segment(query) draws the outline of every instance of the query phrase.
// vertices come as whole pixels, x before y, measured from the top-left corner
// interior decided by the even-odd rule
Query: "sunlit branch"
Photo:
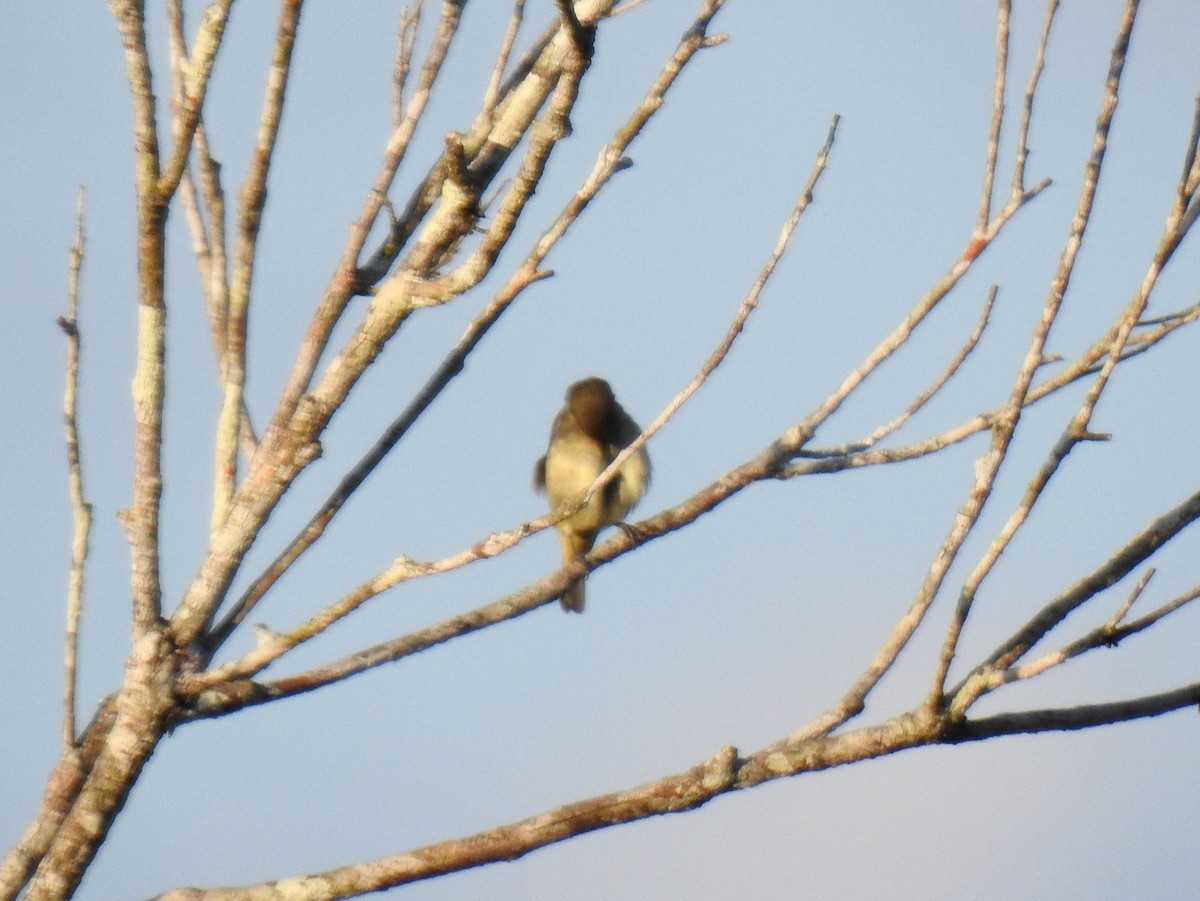
[[[871,449],[866,439],[840,447],[804,449],[798,456],[802,458],[788,465],[780,475],[785,478],[819,474],[829,474],[846,470],[911,461],[935,454],[991,428],[1003,416],[1004,406],[978,415],[952,428],[912,443],[892,448]],[[1053,377],[1031,389],[1026,398],[1027,408],[1098,371],[1100,360],[1105,358],[1115,339],[1115,331],[1111,331]],[[1139,322],[1147,331],[1132,336],[1121,353],[1119,362],[1126,362],[1152,349],[1173,332],[1200,319],[1200,304],[1175,313]]]
[[[902,413],[861,440],[840,447],[830,448],[809,448],[800,451],[798,455],[803,461],[790,464],[780,475],[785,478],[814,472],[803,459],[847,458],[851,455],[860,455],[900,429],[928,403],[957,373],[963,364],[977,346],[990,320],[990,316],[998,291],[994,285],[989,291],[980,317],[975,328],[963,346],[935,381],[910,404]]]
[[[162,415],[164,396],[165,336],[164,278],[166,201],[160,187],[160,153],[151,69],[147,47],[143,5],[125,0],[110,0],[110,8],[122,34],[130,93],[133,100],[138,230],[138,305],[137,358],[132,388],[135,422],[133,505],[119,515],[131,544],[133,625],[135,640],[159,625],[161,605],[158,529],[162,479],[161,470]]]
[[[402,9],[398,31],[396,59],[393,72],[393,129],[399,129],[404,122],[404,93],[411,67],[411,62],[424,5],[422,0],[415,0],[413,7]]]
[[[216,447],[214,465],[214,496],[211,524],[214,531],[224,522],[232,505],[237,485],[239,438],[241,434],[246,374],[246,331],[252,281],[258,252],[258,240],[266,198],[267,181],[274,154],[291,67],[292,56],[303,0],[284,0],[281,6],[271,67],[269,71],[252,161],[239,197],[238,222],[227,308],[224,356],[220,367],[223,401],[216,429]]]
[[[835,139],[840,116],[835,115],[830,125],[825,142],[817,156],[811,174],[779,236],[777,243],[750,290],[741,303],[731,324],[721,342],[704,363],[693,379],[642,432],[637,439],[621,451],[603,472],[598,475],[584,496],[581,506],[598,490],[608,483],[625,463],[656,433],[660,430],[699,389],[726,358],[743,329],[747,320],[757,307],[761,296],[789,245],[803,215],[813,200],[813,193],[828,163]]]
[[[1004,642],[982,663],[976,666],[966,678],[947,692],[954,711],[965,711],[984,694],[1003,684],[1005,671],[1012,667],[1053,628],[1075,610],[1101,592],[1125,578],[1132,570],[1150,558],[1165,544],[1200,517],[1200,493],[1196,493],[1153,521],[1095,570],[1081,579],[1047,604],[1031,619]]]
[[[1050,331],[1060,312],[1090,219],[1113,118],[1116,112],[1120,83],[1136,13],[1136,1],[1127,6],[1110,60],[1110,65],[1089,161],[1086,166],[1081,193],[1056,274],[1003,416],[992,428],[992,446],[986,456],[977,462],[975,480],[946,543],[922,591],[930,603],[943,583],[945,575],[975,525],[1004,462],[1038,370],[1042,367]],[[944,686],[963,629],[979,588],[1027,518],[1064,458],[1078,442],[1092,438],[1085,428],[1100,392],[1137,317],[1123,323],[1108,358],[1100,388],[1094,388],[1040,470],[1028,486],[1021,501],[964,584],[936,668],[929,703],[936,708],[942,701]]]
[[[1010,32],[1011,0],[999,0],[996,34],[996,67],[993,85],[993,101],[984,177],[977,232],[981,234],[987,229],[991,216],[991,206],[1002,124],[1004,119],[1004,102],[1007,73]]]
[[[1028,155],[1028,139],[1038,85],[1044,68],[1046,51],[1052,27],[1059,4],[1059,0],[1052,0],[1048,5],[1043,27],[1036,50],[1035,59],[1025,90],[1024,99],[1016,144],[1016,153],[1013,172],[1012,189],[1013,196],[1020,196],[1025,193],[1024,178]]]
[[[67,600],[64,676],[63,748],[74,748],[76,741],[76,697],[79,624],[82,612],[85,564],[88,556],[92,506],[85,498],[77,417],[81,341],[78,320],[80,276],[85,254],[85,193],[81,187],[77,201],[75,238],[69,255],[69,281],[67,297],[67,316],[57,320],[67,338],[67,369],[63,404],[68,466],[68,482],[74,521],[74,531]]]
[[[233,0],[213,0],[203,12],[190,57],[187,75],[182,84],[179,100],[180,115],[176,119],[175,140],[171,155],[164,165],[155,191],[164,200],[173,196],[186,169],[194,135],[201,119],[201,114],[216,57],[221,45]]]
[[[468,356],[507,309],[529,286],[549,275],[539,267],[604,186],[628,165],[624,153],[662,106],[668,91],[697,51],[714,44],[705,31],[721,4],[709,0],[633,114],[599,155],[592,172],[538,241],[509,281],[477,317],[407,408],[388,428],[362,460],[347,475],[310,521],[260,577],[250,585],[213,633],[208,645],[214,649],[222,643],[265,593],[322,534],[348,498],[371,473],[463,367]],[[515,542],[531,532],[525,525],[506,533],[498,540]],[[484,545],[495,548],[495,536]]]
[[[500,87],[502,79],[523,20],[525,4],[525,0],[515,0],[513,10],[485,95],[483,106],[484,111],[490,111],[494,109],[501,95]]]
[[[922,711],[900,715],[876,725],[844,733],[799,741],[785,739],[744,758],[729,745],[693,767],[646,784],[557,807],[521,821],[465,837],[319,873],[234,888],[216,889],[182,889],[162,894],[156,901],[243,901],[276,897],[281,893],[296,897],[335,898],[379,891],[494,862],[515,860],[530,852],[589,832],[651,817],[691,811],[722,794],[749,789],[767,782],[885,756],[916,747],[970,742],[1006,735],[1082,729],[1157,716],[1200,703],[1200,684],[1130,700],[1081,707],[1029,711],[951,723]]]
[[[461,20],[462,2],[445,2],[435,35],[427,54],[415,89],[400,120],[389,138],[377,176],[365,200],[363,210],[351,228],[349,238],[336,271],[324,295],[302,342],[274,419],[277,425],[283,425],[292,417],[300,397],[310,384],[317,365],[326,348],[334,328],[340,320],[350,299],[367,286],[383,277],[395,258],[395,253],[387,254],[385,264],[369,277],[360,271],[358,263],[372,226],[387,203],[387,196],[400,165],[406,156],[417,127],[423,116],[449,50],[458,31]],[[389,248],[392,241],[390,236],[385,247]]]
[[[1122,609],[1103,625],[1092,630],[1075,641],[1060,649],[1022,666],[1010,669],[1004,675],[1004,682],[1027,680],[1083,654],[1096,649],[1114,647],[1125,638],[1149,628],[1167,616],[1183,608],[1200,596],[1200,586],[1137,619],[1121,625],[1122,613],[1135,598],[1145,583],[1144,578],[1123,605]]]

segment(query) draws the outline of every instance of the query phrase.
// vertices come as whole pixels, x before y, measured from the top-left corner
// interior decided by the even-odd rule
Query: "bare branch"
[[[692,810],[730,788],[736,762],[736,750],[727,746],[697,767],[648,785],[571,804],[509,826],[502,827],[462,839],[441,843],[395,856],[313,875],[230,889],[183,889],[165,893],[157,901],[247,901],[280,897],[281,892],[292,898],[319,899],[345,898],[378,891],[501,860],[514,860],[533,850],[594,830],[655,815]]]
[[[1200,94],[1195,101],[1192,127],[1178,189],[1181,205],[1185,207],[1189,206],[1198,187],[1197,170],[1197,151],[1200,146]]]
[[[1112,121],[1116,111],[1121,77],[1138,6],[1135,0],[1127,6],[1111,56],[1109,74],[1081,193],[1058,268],[1002,420],[993,425],[993,442],[988,454],[977,462],[974,484],[937,561],[920,593],[927,610],[960,548],[974,527],[1003,464],[1036,374],[1043,363],[1050,330],[1059,314],[1090,219]],[[955,652],[978,589],[1029,515],[1047,485],[1070,450],[1083,438],[1093,409],[1107,376],[1094,388],[1040,470],[1026,489],[1025,495],[962,588],[935,673],[929,704],[938,707]],[[1105,369],[1110,374],[1122,345],[1137,318],[1135,314],[1126,324]]]
[[[1004,682],[1010,682],[1031,679],[1050,669],[1095,649],[1114,647],[1126,637],[1141,632],[1200,597],[1200,586],[1163,605],[1145,616],[1121,626],[1121,620],[1129,607],[1144,588],[1152,568],[1138,584],[1119,610],[1109,621],[1059,650],[1048,654],[1023,666],[1009,669],[1004,675]]]
[[[628,12],[641,5],[646,0],[627,0],[609,14],[614,18]],[[725,0],[721,0],[722,4]]]
[[[984,694],[1004,683],[1004,671],[1009,669],[1053,628],[1081,605],[1118,582],[1153,555],[1163,545],[1200,517],[1200,493],[1196,493],[1153,521],[1095,570],[1077,582],[1049,603],[994,651],[984,662],[975,667],[967,677],[946,694],[952,699],[952,711],[964,711]]]
[[[1145,590],[1150,580],[1155,575],[1155,569],[1152,567],[1147,569],[1121,606],[1110,618],[1103,628],[1112,637],[1125,618],[1132,607]]]
[[[159,144],[143,0],[109,0],[124,41],[135,130],[139,325],[133,394],[136,425],[133,502],[123,515],[132,551],[133,641],[122,685],[76,739],[76,655],[88,532],[75,418],[79,349],[77,296],[84,241],[81,196],[65,330],[70,342],[65,410],[76,538],[69,596],[62,750],[34,824],[0,866],[0,898],[65,898],[75,890],[158,742],[177,725],[304,693],[539,608],[584,573],[689,524],[753,483],[930,455],[987,428],[992,437],[960,509],[914,600],[866,670],[834,706],[799,731],[745,758],[729,746],[693,767],[643,786],[564,806],[478,835],[319,874],[241,889],[172,891],[170,899],[271,898],[283,892],[315,901],[376,891],[525,853],[594,829],[698,807],[719,794],[902,750],[1026,732],[1078,729],[1156,715],[1200,703],[1200,684],[1121,702],[968,718],[981,696],[1144,630],[1200,598],[1200,586],[1131,621],[1127,618],[1153,573],[1148,571],[1103,625],[1033,660],[1030,652],[1071,613],[1129,575],[1200,516],[1200,493],[1153,521],[1096,569],[1047,603],[949,691],[945,689],[974,598],[1075,444],[1102,439],[1093,415],[1118,366],[1200,317],[1200,304],[1167,316],[1146,317],[1158,277],[1200,214],[1200,99],[1173,206],[1146,278],[1103,337],[1063,368],[1051,371],[1048,338],[1064,301],[1091,211],[1138,2],[1128,0],[1081,195],[1054,279],[1004,404],[945,432],[899,448],[881,447],[953,379],[981,340],[997,292],[993,287],[975,330],[941,374],[896,417],[853,445],[818,452],[808,445],[868,378],[903,348],[1022,207],[1048,185],[1023,186],[1033,105],[1058,0],[1050,0],[1018,131],[1011,196],[993,209],[1009,62],[1011,0],[999,0],[992,107],[979,219],[958,259],[900,323],[814,409],[755,456],[684,499],[508,597],[288,678],[253,682],[272,663],[399,583],[450,571],[504,552],[564,515],[560,511],[497,533],[442,559],[426,563],[403,557],[287,632],[255,627],[258,647],[239,659],[213,666],[216,651],[299,556],[315,543],[348,499],[454,379],[483,337],[528,287],[549,276],[547,256],[612,176],[630,164],[623,152],[664,102],[666,91],[697,50],[721,42],[705,32],[723,0],[704,0],[702,12],[634,115],[602,152],[591,175],[394,421],[288,546],[215,623],[236,575],[278,501],[317,455],[327,424],[412,311],[453,301],[491,273],[543,175],[556,144],[568,133],[599,19],[640,5],[631,0],[555,0],[556,22],[515,66],[509,66],[526,5],[516,0],[479,115],[467,131],[448,134],[443,152],[366,263],[362,254],[389,193],[457,29],[466,0],[442,0],[442,16],[412,96],[404,103],[422,8],[401,19],[394,76],[393,128],[376,181],[311,323],[270,426],[257,446],[245,404],[247,316],[261,218],[302,0],[281,0],[279,31],[255,151],[241,199],[230,270],[220,169],[210,155],[201,108],[232,0],[209,0],[189,58],[181,0],[165,3],[173,75],[170,153]],[[191,230],[225,391],[218,433],[216,493],[208,551],[167,630],[161,618],[159,518],[165,385],[165,226],[176,193]],[[1027,406],[1087,377],[1087,395],[963,587],[927,693],[911,711],[865,728],[843,731],[919,628],[982,513]],[[634,453],[722,365],[798,227],[833,148],[836,117],[809,180],[760,275],[738,307],[723,341],[626,454]],[[345,346],[328,347],[352,297],[368,294]],[[239,481],[238,448],[251,456]]]
[[[891,333],[883,339],[823,402],[801,422],[784,434],[777,442],[780,465],[802,454],[807,443],[815,433],[882,364],[893,357],[962,279],[982,253],[1023,206],[1046,186],[1041,184],[1022,197],[1013,199],[996,215],[985,234],[973,236],[964,250],[949,269]],[[777,475],[786,475],[782,467]]]
[[[232,505],[237,483],[239,439],[242,432],[246,370],[246,327],[252,280],[257,254],[258,237],[266,196],[266,183],[274,152],[291,66],[291,61],[303,0],[284,0],[281,6],[272,64],[268,78],[254,154],[240,197],[237,233],[228,302],[224,356],[220,367],[223,386],[223,402],[217,425],[214,470],[214,499],[211,523],[214,531],[224,522]]]
[[[725,359],[752,312],[757,308],[761,295],[788,246],[801,218],[813,199],[813,193],[826,167],[835,139],[840,116],[835,114],[830,125],[825,142],[817,156],[810,176],[779,236],[776,245],[754,284],[742,302],[722,341],[705,362],[692,380],[643,431],[639,437],[619,453],[604,471],[598,475],[580,503],[581,508],[594,493],[608,483],[625,463],[695,394],[713,372]]]
[[[1035,732],[1076,730],[1165,714],[1200,702],[1200,683],[1176,690],[1131,700],[1083,707],[1008,714],[955,723],[922,710],[897,716],[878,725],[836,735],[778,742],[744,758],[730,745],[690,769],[641,786],[562,806],[516,823],[491,829],[474,835],[316,874],[237,888],[217,889],[180,889],[160,895],[158,901],[266,901],[283,893],[290,897],[316,899],[346,898],[391,888],[493,862],[515,860],[536,849],[599,829],[652,817],[693,810],[720,794],[748,789],[778,779],[888,755],[911,748],[939,744],[956,744],[999,736]]]
[[[1024,184],[1025,169],[1028,158],[1028,137],[1032,119],[1033,107],[1041,75],[1044,69],[1045,55],[1053,22],[1061,0],[1051,0],[1048,6],[1030,77],[1025,90],[1024,100],[1016,145],[1016,154],[1013,173],[1012,188],[1012,196],[1023,196],[1026,192]]]
[[[400,557],[389,570],[371,579],[348,596],[287,634],[284,640],[268,648],[259,648],[245,659],[187,682],[185,691],[191,693],[222,681],[252,675],[299,643],[308,640],[373,597],[408,579],[442,573],[499,554],[570,513],[562,511],[486,539],[467,551],[431,564],[418,564]],[[218,643],[235,628],[266,590],[299,555],[319,537],[335,513],[444,386],[445,380],[436,377],[401,419],[397,420],[364,460],[351,472],[306,528],[260,580],[255,583],[213,634]],[[802,214],[813,199],[813,191],[826,166],[833,145],[838,119],[836,115],[808,182],[781,233],[777,246],[741,306],[721,345],[710,356],[695,379],[638,438],[593,484],[593,491],[603,484],[606,472],[610,474],[668,420],[722,362],[751,312],[757,307],[759,297],[789,243]],[[614,166],[620,155],[605,152],[600,156]],[[461,359],[455,367],[442,366],[447,378],[461,368]],[[517,283],[515,290],[522,291],[527,283]],[[520,272],[535,272],[529,265]]]
[[[999,147],[1001,127],[1004,117],[1004,100],[1007,71],[1010,30],[1011,0],[999,0],[996,36],[996,69],[993,88],[993,102],[982,195],[977,232],[981,234],[986,230],[991,218],[991,204]]]
[[[110,8],[120,28],[125,49],[127,77],[133,100],[139,237],[138,241],[139,303],[137,357],[133,387],[136,428],[133,506],[121,515],[131,544],[134,641],[159,625],[161,605],[158,535],[159,506],[161,498],[161,455],[165,346],[165,308],[163,292],[166,206],[160,183],[159,152],[154,99],[142,4],[125,0],[110,0]]]
[[[874,432],[860,440],[838,448],[806,449],[799,452],[798,457],[812,459],[845,458],[852,454],[860,455],[901,428],[934,397],[957,373],[966,360],[978,345],[989,322],[991,312],[998,290],[994,285],[989,291],[977,325],[960,350],[930,387],[923,392],[898,416],[877,428]],[[806,463],[797,462],[789,465],[780,476],[786,478],[813,472]]]
[[[58,323],[66,335],[68,342],[66,382],[63,401],[68,465],[69,490],[74,519],[74,532],[67,602],[64,686],[63,748],[74,748],[76,741],[76,705],[78,634],[82,608],[85,563],[88,555],[92,510],[84,495],[79,435],[77,423],[77,396],[79,376],[81,341],[78,323],[78,309],[80,277],[85,251],[85,192],[81,187],[77,198],[75,238],[69,256],[69,280],[66,318],[59,318]]]
[[[476,197],[509,155],[514,142],[532,122],[544,98],[548,72],[563,72],[572,53],[566,37],[547,45],[548,65],[529,75],[532,80],[500,105],[499,117],[491,133],[497,140],[485,140],[472,163],[472,192],[465,196],[452,185],[446,203],[439,205],[403,264],[402,279],[407,283],[378,294],[367,308],[364,320],[328,368],[321,384],[306,393],[309,352],[314,346],[307,339],[281,402],[226,522],[213,535],[206,558],[173,617],[172,630],[177,640],[190,646],[206,627],[246,552],[268,515],[295,478],[319,453],[318,439],[336,409],[413,309],[412,301],[421,295],[421,283],[430,277],[448,249],[472,230],[477,212],[466,205],[472,193]],[[325,300],[340,307],[348,295],[349,287],[345,284]],[[591,0],[589,7],[602,11],[611,0]]]
[[[393,129],[400,129],[404,119],[404,91],[411,65],[412,55],[423,9],[423,0],[415,0],[413,7],[402,10],[397,39],[397,53],[393,76]]]
[[[330,337],[351,298],[383,277],[397,256],[406,236],[401,226],[394,223],[384,246],[376,255],[380,261],[374,266],[368,264],[369,273],[359,269],[358,262],[371,229],[388,200],[387,195],[399,167],[406,155],[417,127],[427,107],[430,96],[461,21],[462,2],[445,2],[436,33],[423,65],[416,89],[408,104],[403,118],[389,139],[377,177],[366,198],[362,212],[354,223],[337,269],[304,338],[275,416],[276,426],[284,427],[294,414],[300,398],[310,384],[319,361],[326,349]],[[424,198],[432,189],[418,193]],[[429,206],[435,199],[430,195]]]
[[[1177,689],[1126,701],[1120,701],[1069,708],[1038,710],[1004,714],[969,720],[956,727],[946,741],[950,743],[985,740],[997,736],[1080,730],[1158,716],[1200,704],[1200,683],[1195,683]]]
[[[158,196],[165,201],[173,196],[186,169],[194,135],[198,126],[216,56],[221,44],[233,0],[212,0],[203,13],[190,58],[187,76],[183,84],[180,99],[181,115],[177,117],[173,150],[164,167],[155,190]],[[110,6],[121,1],[110,0]]]
[[[495,109],[501,95],[500,84],[523,20],[525,0],[515,0],[512,14],[485,95],[483,106],[484,111],[490,111]]]
[[[206,131],[201,117],[196,126],[193,141],[193,151],[200,171],[199,188],[190,167],[185,167],[178,192],[191,235],[201,285],[204,290],[212,340],[219,369],[225,365],[227,343],[229,283],[227,268],[224,197],[219,175],[220,167],[209,151]],[[190,66],[184,32],[182,0],[171,0],[168,4],[168,31],[171,59],[174,134],[178,142],[185,108],[185,92]],[[253,425],[243,399],[240,409],[239,441],[242,454],[247,461],[252,458],[257,446]],[[207,222],[199,206],[202,197],[207,215]]]
[[[463,368],[467,358],[489,330],[526,288],[549,275],[539,267],[589,204],[616,173],[625,169],[625,152],[664,103],[667,93],[694,54],[708,45],[705,31],[721,4],[709,0],[631,117],[600,153],[591,174],[539,240],[512,277],[474,321],[403,413],[392,423],[362,460],[350,471],[301,532],[244,593],[214,631],[208,646],[217,648],[285,571],[320,537],[344,503]],[[524,525],[514,531],[512,541],[528,533]]]
[[[932,455],[966,440],[982,431],[992,428],[1003,416],[1004,406],[974,417],[948,430],[901,447],[872,450],[866,439],[837,448],[816,448],[801,450],[796,456],[804,458],[792,463],[779,474],[781,478],[833,473],[847,470],[909,461]],[[1111,331],[1053,377],[1031,389],[1026,399],[1026,407],[1031,406],[1099,370],[1097,361],[1105,357],[1115,340],[1115,332]],[[1131,337],[1118,361],[1125,362],[1151,349],[1173,332],[1200,319],[1200,304],[1153,320],[1143,320],[1139,325],[1154,326],[1151,330]]]
[[[555,4],[558,9],[563,21],[565,30],[569,35],[576,54],[582,59],[590,59],[592,51],[594,35],[594,27],[585,26],[578,16],[574,7],[574,0],[555,0]]]

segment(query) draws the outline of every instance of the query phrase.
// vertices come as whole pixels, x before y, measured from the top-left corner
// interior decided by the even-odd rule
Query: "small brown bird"
[[[566,395],[566,405],[554,418],[548,451],[535,465],[534,488],[547,494],[553,509],[562,511],[578,504],[588,487],[622,450],[637,438],[641,430],[616,400],[610,385],[604,379],[593,377],[571,384]],[[650,461],[643,447],[623,464],[616,476],[579,511],[557,524],[564,565],[591,551],[600,529],[620,522],[643,496],[650,480]],[[586,603],[583,578],[566,589],[559,601],[565,611],[582,612]]]

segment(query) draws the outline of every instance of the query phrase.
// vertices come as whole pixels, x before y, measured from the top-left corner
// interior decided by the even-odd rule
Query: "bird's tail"
[[[560,598],[560,606],[565,612],[583,613],[585,605],[585,580],[581,578],[567,588]]]
[[[572,563],[592,549],[595,542],[596,532],[577,532],[573,530],[561,530],[560,535],[564,566]],[[560,605],[565,612],[583,613],[585,605],[585,579],[581,578],[569,586],[560,597]]]

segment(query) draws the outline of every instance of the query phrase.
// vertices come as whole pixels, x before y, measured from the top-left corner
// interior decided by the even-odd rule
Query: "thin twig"
[[[1200,146],[1200,94],[1195,100],[1192,126],[1179,184],[1178,192],[1184,205],[1188,205],[1195,190],[1197,151]]]
[[[1012,196],[1022,196],[1025,192],[1024,181],[1026,164],[1028,159],[1028,139],[1037,89],[1044,68],[1046,51],[1054,19],[1059,6],[1059,0],[1051,0],[1048,7],[1029,80],[1026,86],[1022,111],[1016,144],[1016,153],[1013,173],[1012,188]]]
[[[872,449],[863,441],[833,448],[813,448],[800,451],[797,456],[803,458],[792,463],[779,474],[782,479],[819,474],[830,474],[849,469],[864,468],[914,460],[934,454],[965,441],[982,431],[993,428],[1003,417],[1005,406],[975,416],[952,428],[904,446],[886,449]],[[1106,358],[1115,339],[1116,325],[1109,332],[1053,377],[1033,388],[1026,397],[1025,406],[1030,407],[1099,370],[1098,360]],[[1130,338],[1118,361],[1125,362],[1150,350],[1175,331],[1200,319],[1200,303],[1180,311],[1150,320],[1140,320],[1139,325],[1154,326],[1149,330]]]
[[[232,505],[237,485],[239,440],[241,432],[246,374],[246,333],[251,287],[258,248],[258,238],[266,197],[266,185],[283,110],[293,51],[303,0],[283,0],[279,16],[272,65],[268,76],[254,153],[239,199],[238,227],[233,256],[233,268],[228,299],[225,352],[221,368],[223,401],[216,430],[216,447],[214,465],[214,496],[211,525],[214,531],[224,522]]]
[[[798,456],[805,459],[845,458],[852,454],[861,454],[896,432],[915,416],[956,374],[977,346],[990,320],[990,316],[998,291],[997,286],[991,286],[979,319],[974,329],[960,350],[934,382],[923,392],[899,415],[889,422],[882,425],[864,439],[834,448],[812,448],[801,450]],[[783,471],[782,477],[791,477],[801,473],[805,463],[792,463]]]
[[[77,200],[75,239],[69,255],[69,281],[67,301],[67,317],[57,320],[68,340],[66,384],[64,394],[64,415],[68,464],[69,489],[74,518],[74,531],[67,601],[64,689],[63,748],[75,748],[77,734],[75,718],[77,677],[78,637],[82,607],[85,565],[88,554],[92,507],[85,499],[77,416],[81,340],[78,320],[80,276],[85,252],[85,190],[80,188]]]
[[[1004,101],[1007,72],[1010,31],[1011,0],[999,0],[996,36],[996,68],[993,86],[993,101],[984,177],[977,232],[984,233],[991,219],[991,205],[999,148],[1001,127],[1004,119]]]
[[[1200,597],[1199,586],[1165,604],[1144,616],[1122,625],[1122,621],[1129,608],[1144,589],[1154,570],[1150,568],[1123,603],[1121,608],[1106,622],[1065,647],[1022,666],[1006,670],[1000,678],[1003,683],[1031,679],[1050,669],[1097,648],[1113,647],[1128,636],[1141,632]]]
[[[619,453],[604,471],[599,474],[585,494],[580,506],[585,505],[596,490],[600,490],[613,478],[619,470],[656,432],[660,430],[699,389],[713,372],[725,359],[749,317],[757,307],[762,293],[789,245],[802,216],[812,201],[815,188],[825,170],[835,139],[840,116],[834,114],[824,143],[816,158],[808,180],[783,227],[773,250],[752,287],[741,303],[735,316],[720,344],[713,351],[692,380],[641,433],[638,438]]]
[[[484,111],[490,111],[494,110],[501,96],[500,88],[502,79],[523,20],[525,4],[526,0],[515,0],[513,11],[486,91],[483,106]]]
[[[985,740],[1000,736],[1086,729],[1157,716],[1200,704],[1200,684],[1194,683],[1173,690],[1128,700],[1066,708],[1057,708],[1002,714],[965,721],[948,733],[945,742],[950,743]]]
[[[993,427],[993,443],[987,455],[977,462],[974,483],[927,583],[935,594],[963,543],[972,531],[1005,460],[1037,371],[1042,367],[1050,331],[1061,310],[1090,218],[1103,164],[1110,128],[1117,108],[1120,83],[1137,9],[1136,0],[1128,4],[1110,59],[1109,72],[1081,193],[1060,262],[1002,420]],[[963,586],[937,665],[928,703],[934,707],[941,705],[946,678],[977,592],[1031,512],[1045,488],[1071,449],[1088,435],[1086,428],[1103,384],[1098,385],[1088,397],[1051,452],[1049,458],[1028,486],[1022,499]],[[1137,317],[1131,318],[1109,357],[1106,373],[1116,365],[1117,354]]]
[[[411,8],[407,7],[401,13],[397,39],[397,52],[393,75],[393,129],[401,128],[404,118],[404,92],[411,66],[411,61],[423,9],[423,0],[415,0]]]
[[[161,199],[173,196],[186,169],[194,135],[199,123],[216,57],[221,45],[233,0],[212,0],[202,15],[189,62],[187,76],[182,85],[179,100],[180,114],[176,117],[175,142],[170,156],[164,164],[155,190]]]
[[[1004,683],[1006,670],[1013,666],[1053,628],[1075,610],[1107,588],[1117,583],[1200,517],[1200,492],[1191,496],[1150,523],[1101,565],[1052,600],[1000,645],[962,681],[945,694],[952,699],[951,712],[968,709],[981,696]]]
[[[390,137],[375,181],[367,194],[362,211],[350,229],[350,235],[337,268],[304,338],[274,418],[275,424],[285,424],[292,418],[302,395],[308,389],[319,361],[327,349],[328,341],[352,297],[374,281],[360,271],[358,263],[369,234],[381,211],[389,202],[388,193],[399,167],[405,158],[418,125],[421,121],[461,21],[462,3],[443,3],[443,12],[412,96],[407,105],[403,118]],[[378,255],[385,261],[376,276],[382,278],[400,250],[395,225]]]
[[[628,12],[641,5],[646,0],[628,0],[616,8],[610,13],[610,17],[614,18]]]
[[[190,167],[185,167],[178,192],[192,237],[193,249],[202,288],[205,294],[211,336],[220,375],[226,359],[229,283],[227,268],[224,197],[219,178],[220,166],[211,156],[202,117],[195,127],[193,150],[199,171],[199,187]],[[168,5],[168,31],[171,59],[172,91],[172,118],[176,141],[179,137],[185,101],[184,87],[187,83],[190,65],[184,32],[182,0],[172,0]],[[249,462],[257,447],[257,439],[244,399],[241,404],[239,440],[242,456]],[[204,203],[207,219],[200,209],[201,198]]]
[[[838,704],[823,713],[791,738],[796,741],[827,734],[861,712],[867,696],[892,667],[926,616],[959,550],[977,521],[1007,444],[1008,434],[993,423],[994,440],[991,452],[978,463],[974,484],[952,525],[910,607],[864,672]],[[1002,210],[983,228],[978,229],[960,258],[893,333],[886,338],[821,406],[804,422],[793,428],[786,437],[789,450],[803,443],[880,364],[890,358],[958,282],[1020,208],[1044,189],[1050,182],[1044,181],[1028,191],[1014,192]],[[1018,404],[1006,407],[1006,418],[1015,423],[1013,416],[1019,414],[1028,390],[1019,380],[1013,396]],[[998,79],[1003,77],[1004,66],[997,65]],[[1025,109],[1032,109],[1032,98],[1028,98]],[[1006,27],[1002,10],[999,27]]]
[[[538,241],[509,281],[476,318],[402,414],[383,433],[372,448],[348,474],[303,529],[246,590],[214,630],[207,644],[213,649],[220,646],[266,592],[322,534],[352,493],[369,475],[453,379],[462,371],[466,360],[485,335],[526,288],[551,274],[540,269],[546,258],[612,177],[626,167],[625,152],[663,104],[668,91],[697,51],[711,45],[705,31],[721,5],[720,0],[707,0],[698,18],[689,29],[636,110],[599,155],[592,172]],[[492,547],[519,539],[537,530],[527,524],[480,544]]]

